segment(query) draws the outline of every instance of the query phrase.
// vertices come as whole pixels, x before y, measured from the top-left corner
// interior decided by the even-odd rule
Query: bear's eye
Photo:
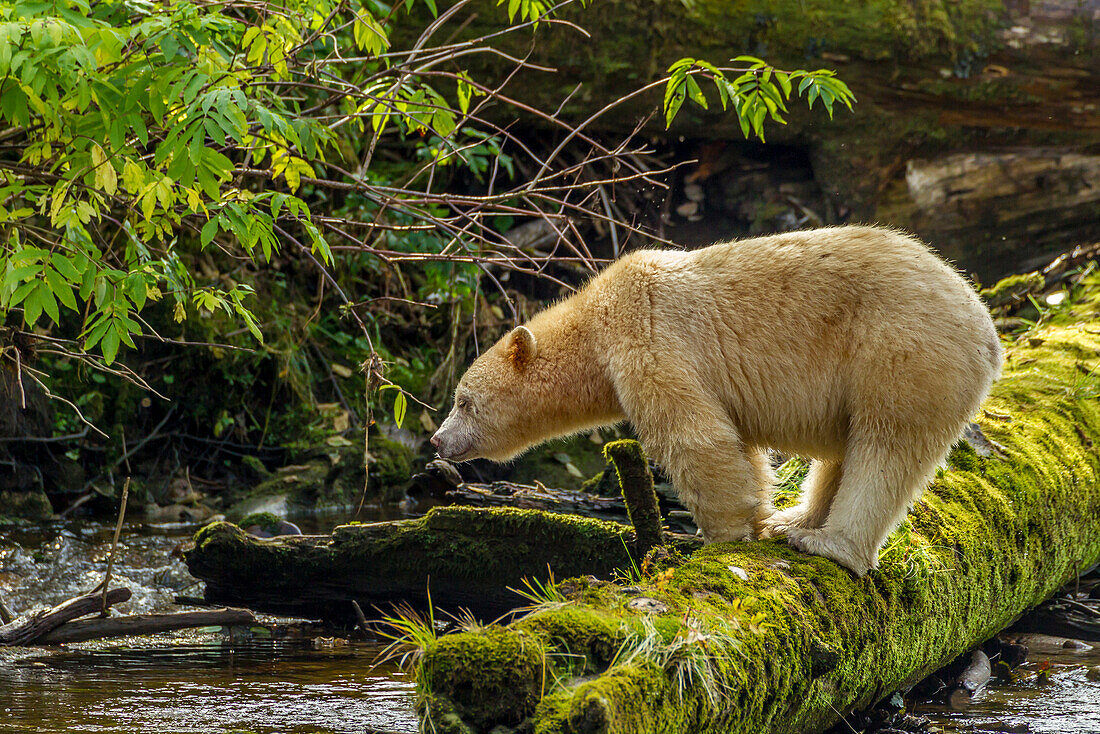
[[[469,408],[471,404],[469,399],[465,397],[460,397],[456,400],[456,404],[459,409],[465,410]]]

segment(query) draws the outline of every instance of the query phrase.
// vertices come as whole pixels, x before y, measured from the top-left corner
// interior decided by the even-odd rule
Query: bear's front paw
[[[877,568],[877,554],[866,554],[850,540],[834,532],[829,532],[821,528],[811,529],[787,527],[788,544],[797,550],[831,559],[862,577],[872,568]]]

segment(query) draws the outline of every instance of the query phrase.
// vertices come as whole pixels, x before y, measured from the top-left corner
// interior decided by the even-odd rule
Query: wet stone
[[[652,598],[639,596],[627,602],[626,607],[631,610],[652,613],[662,614],[670,611],[669,606],[663,602]]]
[[[1079,651],[1083,652],[1084,651],[1091,650],[1093,646],[1083,642],[1082,640],[1072,639],[1066,639],[1062,647],[1067,650]]]

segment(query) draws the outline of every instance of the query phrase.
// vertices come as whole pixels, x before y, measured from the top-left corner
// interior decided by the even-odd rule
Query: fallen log
[[[443,459],[428,463],[425,471],[413,477],[407,495],[416,510],[422,512],[433,506],[456,505],[479,507],[509,507],[584,516],[624,523],[631,517],[627,506],[640,507],[649,503],[649,495],[656,493],[655,501],[666,525],[672,531],[692,535],[698,530],[669,484],[656,485],[650,480],[650,490],[626,502],[619,491],[615,469],[610,460],[606,470],[590,480],[582,490],[571,490],[503,481],[488,483],[463,482],[456,469]],[[605,494],[604,487],[613,488],[615,495]]]
[[[628,514],[622,498],[604,497],[580,491],[525,485],[504,481],[498,481],[488,484],[466,483],[427,495],[410,491],[410,497],[420,502],[430,498],[439,503],[477,507],[508,507],[591,517],[615,521],[625,520]]]
[[[883,551],[879,568],[858,579],[830,560],[795,552],[782,540],[707,545],[682,563],[655,564],[627,585],[582,578],[558,583],[556,598],[519,621],[437,638],[424,649],[417,665],[418,709],[425,728],[440,732],[506,731],[514,727],[543,734],[614,732],[820,733],[851,711],[865,709],[892,692],[912,684],[985,641],[1100,557],[1100,275],[1086,277],[1073,303],[1051,313],[1049,324],[1006,345],[1006,368],[977,421],[995,451],[978,452],[962,442]],[[641,595],[647,604],[630,603]]]
[[[210,626],[249,626],[257,624],[256,616],[248,609],[223,609],[147,615],[134,615],[71,621],[37,638],[32,644],[45,645],[80,642],[96,639],[145,635],[190,628]]]
[[[45,635],[69,621],[83,616],[101,611],[105,608],[129,600],[131,596],[131,590],[124,588],[110,590],[105,594],[97,592],[68,600],[52,608],[38,611],[23,615],[0,628],[0,646],[22,646],[33,644]]]
[[[605,577],[642,559],[634,547],[634,533],[628,526],[596,519],[510,508],[441,507],[416,520],[347,525],[335,528],[332,534],[255,538],[230,523],[214,523],[196,533],[194,546],[184,553],[190,574],[206,582],[205,601],[312,619],[321,619],[353,625],[357,622],[352,600],[365,609],[404,602],[424,609],[430,601],[446,610],[467,609],[480,618],[494,619],[525,601],[514,589],[523,589],[525,579],[547,582],[553,577],[591,575]],[[698,544],[690,536],[670,534],[670,541],[686,549]]]

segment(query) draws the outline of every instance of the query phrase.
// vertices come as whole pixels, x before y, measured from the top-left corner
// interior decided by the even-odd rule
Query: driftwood
[[[443,460],[430,461],[424,471],[413,477],[407,495],[421,511],[440,505],[459,505],[477,507],[509,507],[591,517],[636,525],[622,495],[608,494],[621,491],[614,464],[609,457],[609,465],[593,490],[571,490],[501,481],[486,483],[464,482],[454,466]],[[654,484],[652,477],[647,481],[667,528],[676,532],[692,535],[697,529],[689,513],[683,507],[671,486],[667,484]],[[643,507],[647,493],[641,492],[640,496],[629,499],[637,507]],[[649,466],[638,468],[649,475]]]
[[[58,644],[117,637],[145,635],[190,628],[209,626],[256,625],[257,621],[251,610],[225,608],[216,610],[146,615],[130,615],[115,617],[71,621],[34,640],[32,644],[41,645]]]
[[[1069,598],[1053,599],[1030,612],[1014,627],[1020,631],[1043,632],[1050,634],[1061,635],[1100,643],[1100,599],[1096,598],[1077,599]]]
[[[98,592],[71,599],[50,609],[42,610],[22,616],[10,623],[0,628],[0,646],[21,646],[31,644],[67,622],[83,616],[101,611],[105,602],[109,606],[127,601],[131,596],[130,589],[120,588],[108,591],[105,596]]]
[[[1078,282],[1090,264],[1100,258],[1100,241],[1086,245],[1080,245],[1058,256],[1042,269],[1004,279],[991,288],[982,291],[982,295],[996,315],[1003,317],[1013,312],[1016,308],[1029,302],[1029,297],[1036,297]]]
[[[628,515],[622,498],[604,497],[580,491],[551,488],[538,485],[526,485],[502,481],[487,484],[475,483],[463,483],[457,486],[437,489],[430,494],[410,490],[410,497],[421,503],[429,498],[440,504],[482,507],[509,507],[553,512],[621,521],[625,521]]]

